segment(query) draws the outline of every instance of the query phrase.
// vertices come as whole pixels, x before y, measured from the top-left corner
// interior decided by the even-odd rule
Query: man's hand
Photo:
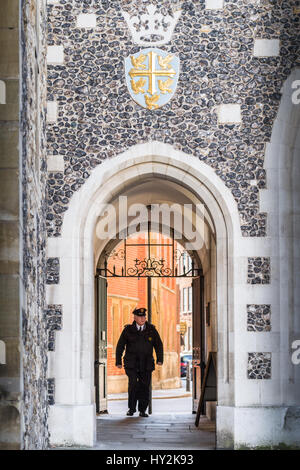
[[[117,368],[121,369],[122,367],[122,365],[117,365]]]
[[[162,362],[157,362],[157,365],[162,365]]]

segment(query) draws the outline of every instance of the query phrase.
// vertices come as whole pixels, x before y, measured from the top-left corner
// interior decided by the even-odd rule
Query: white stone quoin
[[[48,46],[47,49],[47,63],[50,64],[63,64],[64,60],[64,50],[63,46]]]
[[[6,85],[4,81],[2,80],[0,80],[0,104],[6,104]]]
[[[47,157],[47,168],[48,172],[63,172],[64,170],[64,159],[62,155],[51,155]]]
[[[6,349],[4,341],[0,340],[0,364],[4,365],[5,363],[6,365]]]
[[[224,0],[206,0],[205,8],[208,9],[212,10],[216,10],[223,9],[224,5]]]
[[[280,43],[279,39],[255,39],[254,42],[254,51],[253,53],[254,57],[267,57],[278,56],[280,51]]]
[[[96,18],[97,18],[95,14],[81,14],[77,16],[76,26],[79,28],[95,28],[97,24],[96,22]]]
[[[223,104],[218,107],[218,120],[220,124],[231,123],[240,123],[242,122],[240,105],[238,104]]]
[[[47,122],[49,123],[53,123],[57,121],[57,103],[54,101],[48,101],[47,104]]]

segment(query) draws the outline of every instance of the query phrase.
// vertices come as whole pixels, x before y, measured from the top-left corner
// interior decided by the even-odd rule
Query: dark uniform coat
[[[157,358],[157,362],[163,363],[163,345],[159,335],[154,325],[145,322],[143,331],[138,331],[135,320],[131,325],[126,325],[121,335],[116,348],[116,365],[122,365],[122,356],[125,348],[124,365],[125,371],[129,379],[128,388],[128,407],[131,412],[135,412],[137,403],[140,412],[145,412],[149,404],[149,391],[152,371],[155,369],[153,354],[153,348],[155,350]]]
[[[124,359],[124,369],[136,369],[142,371],[153,371],[155,367],[153,355],[153,349],[155,349],[157,361],[163,363],[163,344],[159,335],[159,334],[154,325],[150,324],[146,321],[143,331],[139,332],[136,325],[135,320],[132,324],[126,325],[119,339],[116,349],[116,365],[122,365],[122,355],[126,347]]]

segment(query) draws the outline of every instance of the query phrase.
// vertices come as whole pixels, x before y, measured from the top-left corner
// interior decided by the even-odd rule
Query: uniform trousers
[[[138,371],[134,369],[124,369],[127,375],[129,380],[128,385],[128,408],[132,411],[136,411],[136,406],[138,401],[138,412],[145,412],[148,406],[149,402],[149,396],[151,377],[152,371]]]

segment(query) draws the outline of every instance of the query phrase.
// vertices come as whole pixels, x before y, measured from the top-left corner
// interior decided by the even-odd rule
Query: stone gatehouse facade
[[[113,178],[139,182],[144,174],[169,179],[187,187],[205,201],[215,226],[216,259],[215,344],[218,356],[217,446],[232,447],[287,444],[292,446],[299,442],[300,370],[291,361],[292,343],[300,338],[299,291],[299,132],[300,106],[293,97],[300,77],[299,48],[300,1],[263,0],[129,1],[123,0],[5,0],[1,28],[1,102],[0,106],[2,159],[0,173],[2,182],[1,215],[1,296],[0,340],[4,342],[6,355],[0,366],[0,419],[4,429],[0,435],[3,446],[30,449],[58,445],[93,445],[95,420],[93,389],[92,353],[87,344],[92,337],[92,290],[85,290],[88,282],[85,277],[89,264],[97,264],[92,243],[95,214],[94,201],[110,201],[105,185],[110,180],[112,193],[117,184]],[[127,57],[155,46],[180,59],[178,84],[174,95],[167,104],[155,110],[142,107],[132,97],[126,84],[124,62]],[[145,39],[141,34],[149,31],[149,4],[163,17],[162,35],[152,34]],[[70,419],[69,430],[63,429],[63,419]],[[68,361],[73,364],[72,377],[67,372]],[[170,17],[177,20],[170,34]],[[72,343],[71,336],[76,336],[77,346]]]

